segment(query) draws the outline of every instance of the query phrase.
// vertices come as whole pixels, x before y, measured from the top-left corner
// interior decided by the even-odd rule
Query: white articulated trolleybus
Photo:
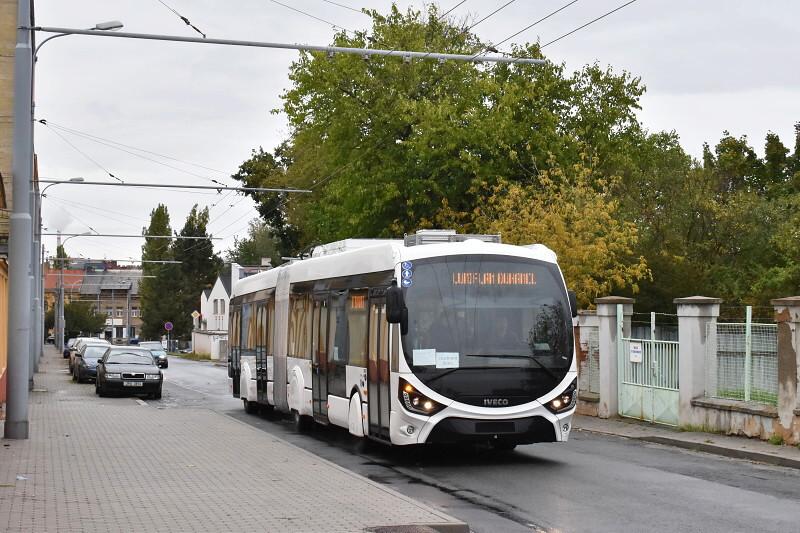
[[[577,378],[572,327],[575,306],[574,294],[567,290],[554,253],[544,245],[516,246],[500,244],[499,236],[458,235],[448,230],[426,230],[399,240],[347,240],[316,248],[311,258],[295,261],[239,281],[234,288],[230,307],[229,370],[233,395],[241,398],[248,413],[266,406],[292,415],[300,428],[314,421],[348,428],[352,434],[400,445],[431,443],[481,442],[508,449],[523,443],[567,441],[577,398]]]

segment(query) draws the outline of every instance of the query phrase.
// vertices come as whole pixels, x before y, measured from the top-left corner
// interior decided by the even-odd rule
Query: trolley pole
[[[12,168],[13,192],[13,210],[10,218],[9,271],[8,353],[7,406],[4,436],[9,439],[27,439],[29,435],[28,409],[29,393],[29,377],[31,373],[31,323],[33,302],[31,297],[32,255],[32,218],[30,210],[30,195],[33,174],[32,119],[32,51],[30,30],[22,29],[31,25],[31,0],[17,0],[17,40],[15,50],[14,79],[14,118]]]

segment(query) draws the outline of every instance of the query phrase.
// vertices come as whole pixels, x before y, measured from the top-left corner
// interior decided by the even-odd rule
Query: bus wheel
[[[247,414],[254,414],[258,413],[259,405],[255,402],[250,402],[247,398],[242,398],[244,409]]]
[[[297,432],[305,432],[311,429],[311,425],[312,419],[309,417],[301,415],[297,410],[293,410],[292,412],[294,427]]]

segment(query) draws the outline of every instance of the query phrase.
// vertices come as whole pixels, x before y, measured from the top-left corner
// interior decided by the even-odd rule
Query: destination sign
[[[470,285],[493,286],[508,286],[517,285],[536,286],[536,274],[532,272],[452,272],[452,282],[453,286]]]

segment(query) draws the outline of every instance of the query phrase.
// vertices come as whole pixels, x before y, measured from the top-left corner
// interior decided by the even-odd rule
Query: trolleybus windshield
[[[459,379],[453,376],[465,373],[491,375],[493,369],[513,370],[519,380],[526,374],[535,375],[536,388],[543,393],[557,384],[570,368],[573,354],[572,325],[568,299],[559,270],[554,264],[529,259],[491,255],[461,255],[426,259],[404,263],[403,272],[409,329],[403,340],[405,356],[410,367],[423,380],[438,390],[438,383],[447,382],[453,387]]]

